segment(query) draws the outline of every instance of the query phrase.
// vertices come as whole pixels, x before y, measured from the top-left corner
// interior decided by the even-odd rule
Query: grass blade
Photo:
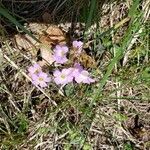
[[[14,24],[18,27],[23,31],[33,38],[35,40],[38,42],[41,42],[34,36],[23,26],[11,15],[9,13],[7,10],[1,7],[0,8],[0,14],[4,16],[4,17],[8,19]]]

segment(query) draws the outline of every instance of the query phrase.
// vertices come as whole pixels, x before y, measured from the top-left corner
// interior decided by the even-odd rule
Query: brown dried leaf
[[[39,39],[42,44],[49,45],[51,48],[53,44],[54,44],[52,40],[47,36],[44,36],[44,35],[39,38],[41,39]]]
[[[45,30],[49,27],[45,24],[39,23],[29,23],[26,28],[31,31],[35,34],[42,35],[44,31],[47,31]]]
[[[51,27],[50,25],[46,31],[46,35],[47,34],[49,39],[54,43],[59,44],[66,44],[66,37],[62,30],[58,27],[54,25],[51,25]]]
[[[36,56],[37,52],[37,48],[39,44],[39,43],[32,38],[28,35],[27,34],[23,35],[18,34],[16,35],[15,36],[16,47],[21,50],[29,51],[32,55],[34,58]]]
[[[43,60],[38,62],[41,67],[45,66],[47,63],[47,65],[51,65],[54,61],[52,54],[51,47],[49,45],[41,44],[40,50],[42,59]]]
[[[69,60],[73,63],[76,62],[80,63],[86,68],[96,68],[97,67],[97,63],[95,59],[91,56],[86,53],[82,48],[82,50],[81,54],[77,54],[77,49],[73,48],[70,50]]]
[[[91,56],[87,54],[85,53],[87,52],[82,52],[84,53],[81,53],[79,60],[82,65],[86,68],[96,68],[97,66],[96,60]]]
[[[27,51],[30,51],[33,57],[37,57],[37,53],[40,48],[40,54],[43,60],[38,62],[41,66],[50,65],[54,62],[52,55],[52,50],[51,52],[52,46],[59,44],[66,44],[66,39],[65,35],[61,29],[59,29],[59,27],[52,25],[47,28],[47,31],[46,29],[44,25],[45,24],[41,24],[31,23],[29,25],[31,31],[39,35],[39,37],[37,37],[41,43],[37,43],[36,41],[26,34],[27,35],[16,35],[15,38],[16,42],[16,46],[20,49],[23,49]]]

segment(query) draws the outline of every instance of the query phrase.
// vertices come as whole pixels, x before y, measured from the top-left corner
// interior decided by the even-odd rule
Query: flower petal
[[[42,82],[39,83],[41,84],[39,84],[42,88],[48,86],[43,80]]]
[[[56,77],[60,75],[62,73],[58,70],[55,70],[53,73],[54,76]]]

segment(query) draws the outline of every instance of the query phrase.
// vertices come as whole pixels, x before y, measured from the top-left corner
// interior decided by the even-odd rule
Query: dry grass
[[[34,61],[29,54],[24,51],[16,49],[13,44],[13,37],[5,34],[1,32],[0,67],[1,67],[0,74],[0,143],[0,149],[17,149],[32,150],[30,149],[41,150],[50,150],[54,149],[75,150],[81,149],[86,150],[112,150],[116,149],[121,150],[145,150],[150,148],[150,103],[150,82],[149,41],[149,29],[148,24],[150,4],[148,0],[140,3],[139,10],[132,7],[134,3],[129,0],[125,2],[100,3],[98,6],[101,8],[98,19],[99,25],[95,30],[94,24],[86,33],[86,40],[83,36],[85,26],[73,28],[72,36],[90,42],[89,48],[90,54],[92,54],[98,62],[99,65],[97,70],[90,70],[98,77],[99,83],[89,86],[72,84],[65,87],[65,97],[60,93],[59,88],[53,83],[46,89],[37,88],[32,85],[26,71],[28,66]],[[84,14],[84,9],[85,1],[67,1],[60,1],[56,4],[51,1],[39,1],[37,6],[37,1],[32,1],[13,2],[11,6],[5,5],[11,9],[13,8],[15,14],[23,15],[25,20],[29,21],[42,21],[42,16],[45,11],[51,14],[51,18],[50,23],[57,24],[63,23],[68,29],[68,22],[76,22],[81,20],[78,16],[79,12]],[[121,58],[114,63],[113,70],[107,78],[104,87],[99,91],[99,87],[109,67],[107,67],[121,49],[123,49],[123,54]],[[77,16],[74,16],[74,12],[77,12]],[[78,35],[74,32],[83,33]],[[0,28],[4,31],[4,26]],[[93,99],[98,95],[98,99]],[[5,19],[1,21],[4,23]]]

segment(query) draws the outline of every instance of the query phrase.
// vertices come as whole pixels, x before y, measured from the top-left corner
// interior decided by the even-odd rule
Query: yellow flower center
[[[65,79],[65,75],[62,74],[61,77],[63,79]]]
[[[39,80],[39,81],[43,81],[44,79],[40,77]]]

